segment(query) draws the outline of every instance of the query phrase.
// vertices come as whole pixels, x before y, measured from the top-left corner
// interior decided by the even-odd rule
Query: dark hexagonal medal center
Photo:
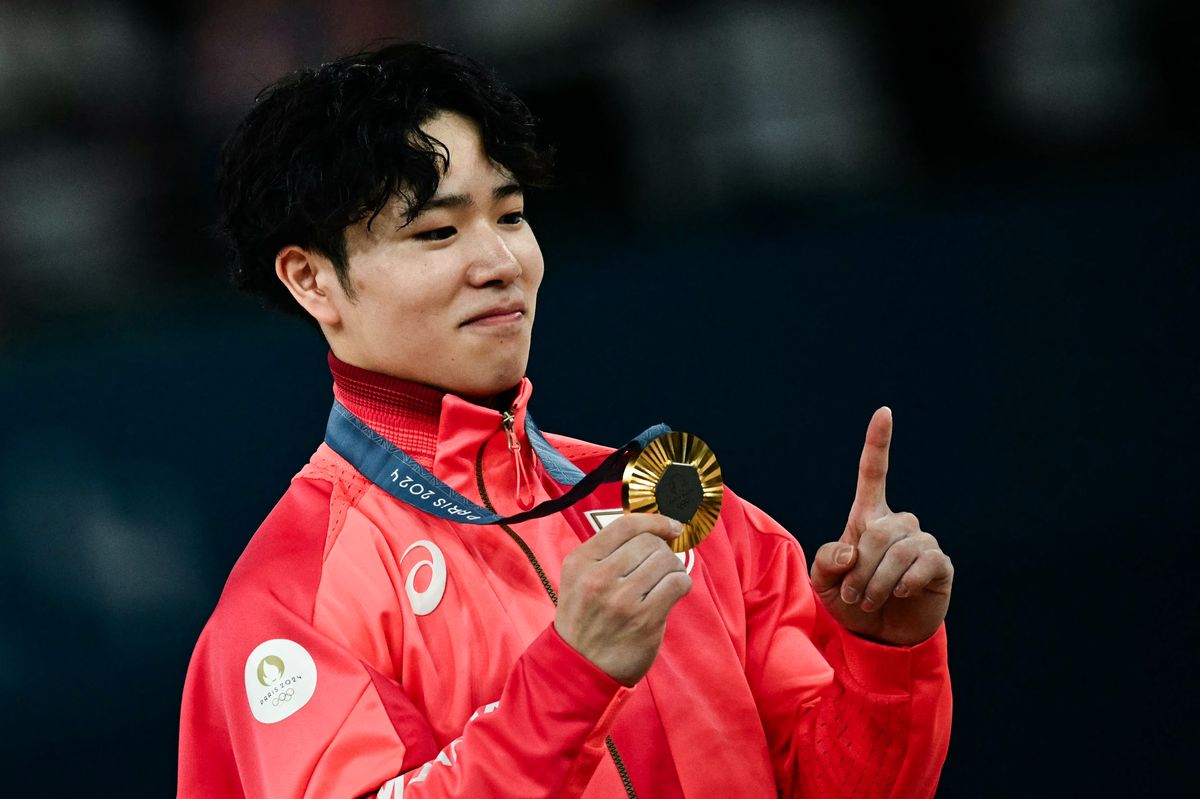
[[[689,464],[672,463],[665,470],[655,486],[655,498],[660,513],[684,523],[689,523],[703,500],[703,489],[697,469]]]

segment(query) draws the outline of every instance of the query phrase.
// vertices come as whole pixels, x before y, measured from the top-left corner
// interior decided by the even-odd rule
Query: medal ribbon
[[[601,464],[586,475],[550,444],[530,417],[526,413],[526,433],[536,453],[549,474],[561,484],[572,487],[562,496],[544,502],[525,512],[505,517],[480,506],[452,489],[402,450],[377,433],[339,402],[335,401],[330,414],[324,441],[373,483],[397,499],[424,512],[443,519],[471,524],[514,524],[556,513],[580,500],[601,484],[619,479],[629,456],[641,450],[652,440],[671,429],[662,423],[649,428],[608,456]]]

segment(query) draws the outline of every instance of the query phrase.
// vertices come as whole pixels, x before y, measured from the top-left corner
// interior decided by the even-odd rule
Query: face
[[[462,116],[446,113],[433,118],[422,130],[447,147],[450,162],[436,193],[421,214],[408,224],[402,203],[393,202],[367,227],[366,220],[346,230],[346,245],[353,296],[337,295],[338,324],[324,326],[336,356],[363,368],[429,385],[475,399],[486,399],[514,386],[523,376],[527,366],[537,291],[543,275],[543,259],[538,243],[523,214],[523,194],[513,179],[486,157],[475,124]]]

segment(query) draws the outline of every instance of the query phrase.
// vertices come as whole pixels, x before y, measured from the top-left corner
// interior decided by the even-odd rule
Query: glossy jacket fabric
[[[647,677],[628,690],[574,651],[553,629],[554,607],[542,578],[556,591],[562,558],[613,516],[620,503],[618,486],[606,485],[566,512],[514,526],[527,549],[497,525],[473,526],[434,518],[393,499],[323,444],[257,532],[233,571],[192,657],[183,697],[178,794],[183,797],[625,797],[625,778],[640,797],[920,797],[933,795],[948,743],[951,705],[944,630],[914,648],[892,648],[863,641],[834,625],[811,590],[802,553],[793,538],[756,507],[727,491],[717,529],[685,559],[694,588],[671,612],[663,646]],[[423,390],[334,362],[338,397],[351,410],[426,465],[451,488],[478,502],[482,487],[499,513],[512,514],[564,491],[543,469],[523,432],[531,386],[525,380],[516,396],[511,434],[499,413],[450,395],[423,398],[426,413],[397,413],[394,400]],[[550,435],[558,451],[588,472],[610,450]],[[621,775],[604,739],[610,735],[626,774]]]

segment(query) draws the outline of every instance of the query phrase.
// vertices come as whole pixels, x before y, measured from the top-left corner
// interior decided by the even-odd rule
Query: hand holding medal
[[[712,531],[719,515],[723,494],[722,473],[714,453],[703,440],[688,433],[672,431],[655,438],[625,465],[622,482],[622,504],[626,513],[660,513],[684,524],[683,531],[671,543],[672,550],[678,553],[693,548]]]
[[[714,455],[704,442],[690,434],[666,431],[663,427],[649,429],[646,434],[610,455],[606,462],[622,469],[622,503],[626,514],[607,525],[563,559],[555,627],[561,637],[588,660],[623,685],[632,686],[650,669],[664,640],[667,617],[674,605],[690,591],[693,582],[682,560],[674,555],[692,548],[711,532],[719,515],[723,492],[722,473]],[[609,471],[602,465],[593,474]]]

